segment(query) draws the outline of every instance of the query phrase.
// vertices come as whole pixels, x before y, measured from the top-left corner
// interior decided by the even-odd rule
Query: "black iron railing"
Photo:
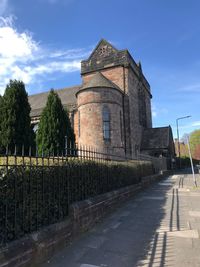
[[[19,148],[15,147],[12,152],[8,147],[5,153],[0,155],[0,244],[3,245],[8,242],[19,238],[43,227],[63,220],[68,216],[70,204],[113,190],[140,182],[142,176],[153,174],[153,168],[150,161],[133,160],[106,153],[100,152],[94,149],[81,146],[77,147],[68,147],[63,153],[47,155],[38,155],[37,148],[33,155],[33,149]]]

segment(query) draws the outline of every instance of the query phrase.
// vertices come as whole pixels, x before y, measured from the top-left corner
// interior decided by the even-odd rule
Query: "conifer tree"
[[[27,147],[32,144],[33,140],[32,141],[33,135],[31,129],[30,111],[31,109],[28,100],[28,96],[25,87],[24,82],[15,80],[10,80],[9,84],[6,87],[6,89],[2,99],[1,100],[1,113],[0,117],[1,123],[1,131],[0,142],[4,147],[9,146],[12,150],[15,144],[19,147],[23,145]]]
[[[0,96],[0,154],[2,151],[2,144],[1,137],[2,133],[1,129],[2,119],[2,111],[3,99],[1,95]]]
[[[41,117],[38,127],[37,135],[36,136],[36,141],[39,154],[41,155],[42,153],[47,154],[54,154],[52,153],[58,154],[63,152],[65,148],[65,138],[67,137],[68,144],[70,143],[74,143],[74,139],[75,141],[73,130],[67,113],[64,109],[62,105],[61,101],[58,95],[52,89],[49,94],[47,101],[46,106],[43,111]]]

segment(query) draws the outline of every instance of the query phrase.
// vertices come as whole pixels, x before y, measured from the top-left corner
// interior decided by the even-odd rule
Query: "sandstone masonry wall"
[[[123,120],[120,124],[120,111],[123,117],[122,100],[122,94],[117,90],[109,88],[94,88],[81,91],[77,96],[78,106],[78,120],[80,124],[79,129],[80,129],[79,140],[79,144],[84,145],[90,146],[97,149],[98,151],[102,151],[106,152],[113,153],[117,155],[124,156],[124,143],[123,136],[120,134],[123,130]],[[110,140],[104,140],[103,133],[103,121],[102,112],[105,105],[110,111]]]
[[[116,67],[112,67],[102,70],[101,71],[101,72],[106,78],[110,80],[114,83],[123,91],[124,91],[124,87],[123,72],[123,68],[122,66],[118,66]],[[93,76],[96,72],[91,72],[93,73],[89,73],[82,75],[83,83],[87,83]]]
[[[102,40],[98,45],[91,55],[88,60],[82,61],[81,68],[81,73],[84,85],[90,80],[97,71],[99,71],[108,79],[114,83],[122,90],[123,94],[121,106],[123,111],[124,139],[124,143],[126,155],[136,157],[139,151],[144,127],[152,128],[151,107],[151,97],[150,86],[143,74],[141,64],[136,64],[136,63],[127,50],[118,50],[104,40]],[[142,95],[138,94],[141,89]],[[116,139],[114,143],[118,143]]]

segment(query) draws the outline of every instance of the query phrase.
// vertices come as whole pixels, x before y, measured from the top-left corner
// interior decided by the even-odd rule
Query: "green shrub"
[[[191,166],[190,158],[188,157],[181,157],[181,168],[190,168]],[[194,165],[198,164],[199,161],[195,159],[193,159],[193,163]],[[177,166],[179,166],[180,162],[179,164],[179,160],[177,157]]]
[[[153,173],[153,169],[151,164],[147,163],[140,164],[132,162],[114,162],[110,161],[100,162],[88,160],[80,160],[76,157],[55,165],[24,165],[5,167],[0,168],[0,244],[22,237],[25,234],[37,230],[42,227],[62,220],[68,215],[69,206],[74,202],[83,200],[104,193],[140,182],[141,177],[149,175]]]

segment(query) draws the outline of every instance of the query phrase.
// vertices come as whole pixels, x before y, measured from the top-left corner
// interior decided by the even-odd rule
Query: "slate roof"
[[[79,86],[75,86],[57,90],[54,91],[58,93],[58,94],[61,99],[63,106],[68,108],[69,110],[75,106],[76,106],[76,93],[80,90],[81,86],[82,85],[77,85]],[[41,93],[33,95],[30,95],[28,99],[31,107],[31,117],[33,117],[40,116],[44,107],[45,107],[49,91],[47,92]]]
[[[170,126],[166,126],[168,127],[150,128],[144,129],[142,137],[141,148],[141,150],[161,149],[163,149],[168,148],[170,144],[171,128]]]
[[[94,88],[111,88],[116,89],[121,91],[121,89],[115,84],[104,76],[101,72],[96,72],[98,73],[95,73],[91,79],[90,79],[88,83],[87,83],[82,86],[80,91],[85,89]]]

